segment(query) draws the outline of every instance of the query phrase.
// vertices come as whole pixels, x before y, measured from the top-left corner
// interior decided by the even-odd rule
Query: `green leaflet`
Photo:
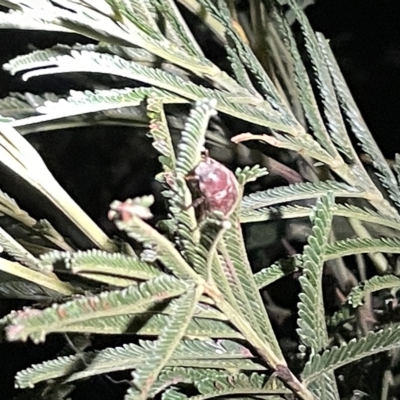
[[[326,260],[334,259],[339,257],[343,257],[349,255],[379,252],[396,253],[400,253],[400,240],[396,238],[390,238],[372,239],[366,238],[364,239],[349,239],[338,241],[334,243],[327,246],[326,252],[324,258]]]
[[[176,382],[179,383],[193,384],[207,378],[215,379],[217,377],[222,377],[230,375],[230,373],[224,370],[191,368],[176,367],[174,368],[165,368],[161,373],[157,382],[153,389],[153,393],[157,393],[166,387],[175,386]]]
[[[278,205],[278,206],[253,209],[245,209],[241,210],[241,223],[259,222],[276,219],[300,218],[309,216],[313,208],[297,205]],[[389,227],[400,231],[400,223],[396,220],[384,215],[381,215],[375,211],[368,209],[364,209],[351,204],[335,204],[332,210],[335,216],[338,216],[357,219],[363,221]]]
[[[149,1],[143,0],[138,0],[134,1],[126,0],[122,1],[115,0],[111,0],[111,3],[114,3],[113,8],[115,12],[119,13],[135,25],[146,34],[155,39],[156,40],[162,39],[162,34],[157,24],[156,20],[157,16],[154,8]]]
[[[141,312],[136,314],[127,314],[110,317],[105,317],[87,320],[70,324],[60,327],[58,332],[77,332],[99,334],[125,334],[132,335],[134,334],[146,336],[158,336],[165,326],[169,316],[158,313]],[[204,340],[208,338],[218,338],[243,339],[243,336],[225,322],[220,320],[204,318],[200,315],[192,319],[186,331],[186,336],[189,338]]]
[[[42,271],[39,265],[39,260],[35,257],[29,252],[9,234],[2,228],[0,226],[0,246],[2,249],[16,260],[29,267],[35,270]]]
[[[278,357],[282,357],[281,350],[277,342],[261,299],[261,297],[253,277],[250,264],[247,258],[242,233],[238,226],[238,211],[236,210],[231,217],[232,227],[224,235],[224,244],[220,246],[224,249],[223,256],[227,265],[229,272],[228,278],[232,292],[241,310],[243,316],[255,332],[271,346],[272,350]]]
[[[247,395],[251,396],[252,395],[283,395],[288,393],[287,389],[281,387],[279,388],[269,387],[268,383],[268,379],[266,375],[262,375],[254,372],[251,375],[239,374],[227,377],[223,375],[201,379],[195,384],[201,394],[196,396],[191,396],[189,397],[173,389],[167,390],[164,394],[163,399],[180,399],[201,400],[214,397],[235,396],[240,396],[240,399]]]
[[[301,257],[297,256],[289,259],[285,259],[281,260],[262,270],[254,274],[254,279],[257,286],[260,289],[269,285],[279,279],[298,270],[302,265]]]
[[[340,111],[338,102],[334,90],[332,80],[327,66],[318,44],[315,34],[312,29],[310,24],[305,15],[300,9],[295,1],[291,0],[290,5],[296,17],[300,24],[305,41],[306,48],[312,62],[320,91],[321,91],[325,117],[328,122],[329,133],[338,150],[351,160],[354,160],[355,154],[353,147],[347,133]]]
[[[316,381],[311,382],[308,386],[317,399],[336,400],[340,400],[335,376],[333,372],[327,372],[321,374]]]
[[[10,323],[7,328],[7,338],[12,341],[17,340],[25,340],[29,337],[34,341],[38,343],[44,340],[47,334],[64,329],[69,324],[86,320],[88,319],[127,314],[135,310],[144,311],[148,307],[160,301],[180,295],[186,290],[187,285],[173,277],[169,276],[161,276],[136,286],[131,286],[126,289],[107,292],[104,292],[97,296],[92,295],[74,300],[48,308],[42,311],[34,309],[28,309],[15,315],[11,315],[9,319]]]
[[[61,301],[63,296],[55,291],[38,284],[30,281],[20,280],[10,280],[9,282],[0,282],[0,298],[3,299],[7,298],[18,299],[22,299],[29,300],[34,299],[37,301]]]
[[[86,378],[92,376],[117,371],[137,368],[147,360],[149,353],[155,350],[155,342],[149,341],[140,341],[139,345],[133,344],[128,344],[115,348],[108,348],[99,352],[87,353],[72,356],[60,357],[56,359],[33,365],[29,368],[21,371],[15,376],[16,384],[20,388],[32,387],[41,381],[59,378],[65,376],[68,382]],[[251,353],[244,347],[234,342],[221,340],[217,341],[208,340],[202,341],[197,340],[191,341],[185,340],[180,342],[167,364],[168,368],[162,371],[157,382],[167,380],[167,377],[175,376],[175,382],[178,374],[190,370],[201,377],[201,369],[177,368],[177,366],[191,364],[197,367],[206,368],[208,362],[208,368],[218,368],[227,370],[242,369],[265,369],[260,365],[258,365],[246,357],[252,357]],[[223,373],[227,375],[228,371]]]
[[[322,117],[319,111],[315,96],[312,90],[310,79],[307,73],[288,23],[281,13],[276,10],[275,9],[273,15],[286,46],[289,50],[293,60],[294,68],[294,78],[297,85],[300,101],[306,117],[313,131],[314,135],[331,156],[335,156],[337,151],[330,139]]]
[[[375,276],[367,280],[362,282],[358,285],[353,288],[348,296],[347,302],[355,308],[361,305],[364,297],[370,293],[381,290],[386,289],[394,289],[398,290],[400,287],[400,277],[393,275],[385,275],[383,276]]]
[[[200,3],[205,9],[223,25],[225,32],[225,36],[229,38],[228,42],[232,41],[235,46],[230,46],[233,48],[243,64],[249,69],[260,84],[265,93],[268,104],[279,111],[286,124],[296,128],[291,131],[296,133],[302,130],[298,123],[293,117],[291,110],[286,105],[269,77],[254,54],[248,46],[242,42],[235,29],[232,28],[231,17],[226,5],[223,1],[218,1],[217,4],[209,0],[201,0]]]
[[[235,174],[237,178],[240,185],[245,185],[245,184],[256,180],[261,177],[268,175],[268,170],[264,167],[260,167],[259,165],[255,165],[251,167],[247,166],[243,168],[238,168],[235,172]]]
[[[179,252],[167,238],[159,233],[139,217],[133,214],[132,217],[128,222],[121,221],[117,221],[118,228],[127,232],[129,236],[140,242],[145,242],[148,250],[151,254],[152,258],[158,259],[178,277],[194,279],[192,280],[199,282],[200,277],[193,270],[189,264],[185,260]]]
[[[159,160],[165,173],[172,174],[175,169],[176,163],[176,158],[170,132],[168,127],[165,113],[163,107],[163,102],[160,97],[151,95],[147,99],[147,114],[150,120],[149,125],[150,130],[149,135],[153,140],[153,147],[160,153]]]
[[[331,230],[333,197],[332,193],[328,193],[328,195],[321,198],[317,203],[315,209],[315,213],[312,218],[313,225],[312,234],[308,239],[308,245],[305,246],[302,257],[303,267],[303,274],[299,279],[301,287],[300,302],[298,305],[299,312],[298,327],[297,332],[303,344],[310,348],[312,354],[318,353],[328,345],[328,336],[326,328],[322,289],[323,258],[329,238],[330,228]]]
[[[22,95],[16,94],[17,95],[7,97],[0,100],[0,115],[4,117],[9,117],[13,118],[18,119],[31,116],[36,114],[36,108],[30,104]]]
[[[110,112],[114,110],[126,109],[139,106],[147,96],[151,96],[161,98],[165,102],[183,103],[187,101],[178,96],[172,95],[164,91],[153,88],[140,88],[131,89],[129,88],[123,89],[99,90],[93,91],[87,90],[83,92],[77,91],[70,91],[70,96],[65,99],[54,99],[51,101],[46,101],[43,105],[36,108],[37,112],[41,114],[19,119],[11,124],[15,127],[22,128],[38,124],[42,125],[49,122],[58,120],[62,118],[70,118],[91,113]]]
[[[41,264],[45,266],[50,264],[51,266],[57,261],[64,261],[67,269],[71,270],[72,273],[77,274],[94,273],[129,278],[137,280],[148,280],[163,275],[159,269],[149,264],[138,259],[138,257],[130,256],[119,253],[110,253],[94,249],[94,250],[71,252],[58,252],[48,253],[41,258]]]
[[[389,194],[393,201],[398,205],[400,204],[400,191],[396,180],[391,170],[382,153],[378,147],[371,133],[366,125],[356,104],[349,90],[330,48],[322,34],[317,34],[318,43],[323,53],[332,78],[337,96],[339,99],[341,108],[346,115],[349,123],[354,134],[360,143],[363,149],[370,157],[378,173],[376,174],[383,184],[388,190]],[[389,215],[395,215],[392,211]]]
[[[192,109],[183,129],[181,141],[178,146],[178,155],[176,169],[176,173],[185,176],[194,170],[201,160],[200,156],[205,144],[205,140],[206,132],[209,122],[211,116],[216,115],[215,110],[216,100],[200,99]]]
[[[311,382],[318,378],[321,373],[333,371],[347,364],[376,353],[389,350],[400,346],[400,329],[398,325],[393,325],[392,327],[388,327],[376,332],[369,332],[366,336],[359,339],[353,339],[350,342],[339,347],[334,347],[330,350],[326,350],[321,354],[314,354],[307,363],[302,373],[302,378],[307,382]]]
[[[156,341],[152,352],[148,352],[146,360],[140,364],[133,374],[133,383],[140,392],[140,397],[144,400],[148,397],[149,392],[157,379],[162,370],[167,364],[185,333],[187,327],[194,314],[196,305],[202,294],[203,288],[199,286],[197,287],[188,287],[188,291],[181,296],[176,302],[166,325]]]
[[[204,58],[203,52],[193,36],[193,35],[179,11],[176,4],[171,0],[162,0],[154,2],[155,6],[166,21],[167,30],[166,33],[166,37],[173,42],[178,44],[186,52],[192,56],[198,58]]]
[[[241,104],[235,101],[235,95],[227,92],[209,89],[192,83],[170,73],[154,68],[146,67],[113,55],[82,51],[72,51],[70,55],[51,57],[44,51],[39,55],[23,56],[17,57],[14,61],[7,64],[5,68],[14,74],[27,69],[35,68],[44,68],[25,73],[22,77],[26,80],[36,76],[42,76],[50,73],[73,72],[94,72],[115,75],[149,84],[162,89],[166,90],[190,100],[196,100],[201,98],[216,99],[217,103],[216,110],[259,124],[284,131],[289,131],[293,129],[280,119],[279,115],[271,110],[266,112],[252,105]]]
[[[298,183],[253,193],[243,198],[241,206],[243,212],[254,209],[270,206],[279,203],[313,198],[317,198],[325,194],[329,191],[333,192],[335,197],[364,197],[364,193],[360,189],[341,183],[333,181],[326,181],[324,182],[312,183],[308,182],[304,183]]]

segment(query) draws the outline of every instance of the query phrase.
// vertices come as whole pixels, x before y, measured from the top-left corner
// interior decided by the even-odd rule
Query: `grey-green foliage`
[[[382,253],[400,253],[399,155],[392,171],[362,119],[324,36],[314,33],[300,5],[307,2],[268,0],[251,2],[252,13],[241,12],[240,24],[232,2],[203,0],[196,1],[180,0],[181,5],[198,16],[204,30],[210,31],[225,49],[231,70],[226,71],[206,57],[174,0],[47,0],[28,2],[21,0],[0,0],[9,11],[0,13],[0,29],[26,29],[75,33],[98,41],[94,44],[59,45],[16,57],[2,67],[13,75],[20,73],[23,80],[67,74],[87,73],[87,91],[71,91],[65,97],[46,92],[40,95],[13,93],[0,101],[0,160],[49,199],[95,247],[84,251],[78,237],[64,238],[47,220],[34,220],[7,195],[0,191],[0,213],[13,223],[0,228],[0,244],[7,256],[0,258],[0,270],[14,278],[1,284],[0,296],[55,302],[14,312],[1,319],[7,340],[43,341],[49,333],[117,334],[132,337],[132,344],[48,360],[17,373],[16,384],[20,389],[56,379],[65,383],[121,370],[132,370],[132,382],[125,399],[149,399],[161,393],[164,399],[254,397],[278,399],[292,392],[302,399],[340,399],[334,371],[347,364],[399,346],[398,327],[382,324],[380,332],[365,332],[365,323],[358,326],[352,308],[367,307],[374,293],[390,288],[395,297],[400,278],[391,273],[393,266]],[[162,171],[156,178],[162,185],[168,215],[157,230],[145,220],[151,217],[152,196],[112,203],[109,216],[124,233],[119,240],[110,239],[55,181],[39,156],[22,135],[98,124],[148,128],[148,135],[158,153]],[[302,180],[281,187],[267,188],[257,182],[257,191],[243,196],[225,216],[204,207],[204,216],[194,209],[206,199],[189,184],[194,170],[204,155],[204,146],[217,138],[211,127],[219,124],[216,114],[225,120],[246,122],[250,132],[239,136],[234,141],[257,140],[278,148],[291,165],[304,165]],[[313,228],[303,251],[254,273],[247,256],[240,223],[288,219],[295,221],[307,218]],[[267,313],[261,290],[289,274],[301,274],[297,333],[305,366],[297,378],[285,359]],[[323,278],[327,260],[339,277],[345,276],[342,257],[357,255],[359,273],[363,272],[362,254],[367,254],[383,276],[374,276],[354,287],[342,308],[330,317],[325,311]],[[266,166],[248,165],[235,171],[240,198],[244,193],[244,185],[268,174]],[[359,142],[364,153],[370,157],[381,187],[375,185],[352,143],[352,136]],[[96,81],[96,74],[112,75],[117,82],[122,78],[125,88],[106,87]],[[301,55],[291,26],[296,19],[304,38],[306,55]],[[333,333],[349,322],[354,330],[364,328],[364,337],[354,338],[345,331],[336,337]],[[191,385],[193,397],[181,391],[181,384]],[[192,109],[187,115],[182,111],[188,103]],[[307,70],[304,58],[311,62],[312,70]],[[178,142],[172,133],[180,129]],[[263,127],[266,134],[253,134]],[[140,255],[133,249],[140,243]]]

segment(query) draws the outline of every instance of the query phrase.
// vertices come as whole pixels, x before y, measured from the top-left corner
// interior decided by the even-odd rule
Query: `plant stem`
[[[47,274],[37,271],[31,269],[20,264],[16,262],[10,261],[0,257],[0,271],[6,272],[8,274],[18,277],[59,293],[68,296],[74,293],[72,286],[68,283],[60,281],[55,274],[51,273]]]
[[[204,293],[212,298],[219,309],[228,317],[230,321],[243,335],[248,342],[252,345],[267,364],[274,370],[277,377],[281,380],[302,400],[315,400],[314,396],[306,387],[289,369],[284,358],[278,357],[273,351],[269,344],[261,340],[259,336],[242,316],[226,301],[220,291],[214,285],[206,284]]]

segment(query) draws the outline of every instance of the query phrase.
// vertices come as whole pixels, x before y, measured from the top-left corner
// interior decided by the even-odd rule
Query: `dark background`
[[[400,2],[395,0],[385,0],[381,1],[371,0],[317,0],[315,5],[307,7],[307,13],[315,30],[322,32],[326,37],[331,39],[331,45],[341,67],[345,77],[366,121],[379,145],[387,157],[392,157],[395,153],[400,151],[400,128],[399,119],[400,97]]]
[[[316,0],[315,4],[306,8],[313,27],[331,40],[331,45],[358,105],[377,142],[386,156],[392,159],[396,152],[400,152],[400,0]],[[155,159],[150,147],[140,154],[125,154],[121,148],[131,148],[137,146],[130,142],[131,138],[123,132],[99,130],[95,144],[92,136],[83,130],[77,132],[66,132],[63,137],[50,133],[29,136],[41,153],[56,177],[78,203],[101,224],[105,223],[105,213],[110,199],[98,197],[104,187],[112,187],[116,198],[124,198],[148,193],[154,170],[147,171],[147,175],[141,173],[149,158]],[[46,345],[40,347],[23,344],[1,344],[0,349],[0,399],[12,398],[12,377],[9,373],[26,367],[31,363],[53,355],[55,350],[63,345],[63,339],[51,338]],[[0,31],[0,65],[19,54],[29,52],[28,44],[32,43],[38,48],[46,48],[60,41],[71,44],[82,40],[77,37],[52,33],[9,31]],[[31,91],[37,93],[48,91],[57,92],[65,88],[63,77],[50,83],[43,81],[22,82],[17,78],[13,78],[1,69],[0,74],[0,98],[12,91]],[[19,195],[14,182],[2,178],[0,188],[7,192],[11,191],[23,207],[35,215],[31,197]],[[67,140],[68,161],[52,158],[52,150],[63,142],[66,136],[74,136],[74,141]],[[128,165],[119,163],[128,158],[132,158]],[[110,392],[104,392],[104,398],[112,399]],[[105,162],[110,168],[97,168]],[[87,392],[82,398],[92,398]],[[121,390],[115,387],[114,395]],[[88,386],[89,392],[94,386]]]

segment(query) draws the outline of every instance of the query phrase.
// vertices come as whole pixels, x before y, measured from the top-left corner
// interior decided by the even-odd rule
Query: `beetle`
[[[193,181],[197,182],[197,188],[193,189],[194,194],[200,201],[200,203],[204,203],[203,209],[208,213],[217,212],[223,214],[225,218],[228,218],[234,210],[238,200],[240,191],[238,182],[233,172],[219,162],[209,156],[207,151],[203,151],[200,163],[194,168],[193,172],[189,176],[189,181]]]

